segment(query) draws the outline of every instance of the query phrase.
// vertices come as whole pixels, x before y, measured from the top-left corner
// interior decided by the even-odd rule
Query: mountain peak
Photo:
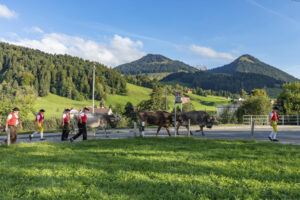
[[[170,59],[166,57],[159,54],[148,54],[146,55],[140,59],[139,60],[147,63],[158,62],[171,61]]]
[[[130,63],[123,64],[116,67],[115,70],[119,70],[122,74],[127,74],[129,73],[133,75],[135,74],[148,73],[170,73],[183,71],[184,72],[195,72],[199,70],[182,62],[174,60],[172,60],[164,56],[157,54],[148,54],[143,57],[137,60]]]
[[[265,75],[275,79],[278,80],[285,82],[290,82],[299,81],[298,79],[272,66],[267,64],[248,54],[246,54],[241,56],[231,63],[214,69],[210,70],[211,73],[233,74],[237,72],[244,73],[249,73]]]
[[[258,60],[254,57],[248,54],[244,54],[246,55],[243,55],[238,58],[237,57],[237,61],[242,62],[246,62],[253,63],[253,64],[257,62]]]

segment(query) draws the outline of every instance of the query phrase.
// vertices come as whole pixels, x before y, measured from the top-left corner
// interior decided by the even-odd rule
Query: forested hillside
[[[197,69],[179,61],[175,61],[161,55],[148,54],[140,59],[126,64],[121,65],[113,69],[120,71],[123,74],[130,74],[132,75],[144,73],[153,73],[180,72],[184,71],[185,72],[195,72],[199,70]]]
[[[227,74],[215,74],[207,72],[200,71],[195,73],[183,73],[185,72],[177,73],[173,73],[161,80],[163,83],[172,84],[181,84],[190,87],[194,88],[199,87],[205,90],[213,90],[218,91],[222,90],[229,91],[232,93],[239,93],[243,89],[249,92],[256,88],[280,88],[283,82],[267,76],[251,73],[241,73],[237,72],[231,75]]]
[[[50,92],[62,96],[77,100],[81,100],[91,98],[92,92],[92,71],[94,63],[96,67],[95,92],[95,98],[100,99],[104,97],[108,94],[122,94],[126,93],[126,80],[122,77],[120,72],[108,68],[103,65],[67,55],[54,55],[45,53],[41,51],[13,45],[1,42],[0,45],[0,91],[2,92],[2,96],[16,95],[34,93],[40,96],[45,96]]]
[[[231,63],[220,67],[209,70],[209,72],[214,73],[218,73],[233,74],[237,72],[246,73],[251,73],[263,75],[274,78],[274,79],[279,80],[285,82],[292,82],[299,81],[299,80],[285,72],[282,71],[261,61],[254,57],[250,55],[243,55],[241,56]]]

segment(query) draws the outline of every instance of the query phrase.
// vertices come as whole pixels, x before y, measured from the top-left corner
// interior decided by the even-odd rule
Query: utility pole
[[[165,111],[169,110],[168,109],[167,100],[167,88],[165,91],[165,107],[166,105]]]
[[[93,81],[92,96],[92,113],[94,113],[94,109],[95,105],[94,100],[94,95],[95,81],[95,63],[93,66]]]

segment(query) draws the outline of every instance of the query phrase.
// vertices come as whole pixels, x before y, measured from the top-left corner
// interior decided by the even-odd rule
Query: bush
[[[238,123],[237,114],[236,112],[230,112],[230,109],[228,108],[226,108],[223,113],[219,116],[218,121],[223,124],[234,124]]]
[[[266,115],[271,111],[272,107],[272,105],[269,98],[265,96],[251,96],[238,108],[237,112],[238,122],[241,123],[242,123],[244,114],[245,115]]]
[[[45,131],[52,130],[58,130],[62,128],[61,125],[61,118],[45,118],[44,122],[43,123],[43,127]],[[32,131],[36,130],[35,120],[24,120],[22,121],[23,129],[27,131]]]

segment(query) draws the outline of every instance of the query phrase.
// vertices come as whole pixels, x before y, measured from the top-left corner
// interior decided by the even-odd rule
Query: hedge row
[[[57,130],[62,128],[61,123],[61,118],[46,118],[43,123],[43,127],[45,131],[52,130]],[[29,131],[34,131],[36,128],[35,121],[33,120],[23,120],[22,122],[23,128],[24,130]]]

